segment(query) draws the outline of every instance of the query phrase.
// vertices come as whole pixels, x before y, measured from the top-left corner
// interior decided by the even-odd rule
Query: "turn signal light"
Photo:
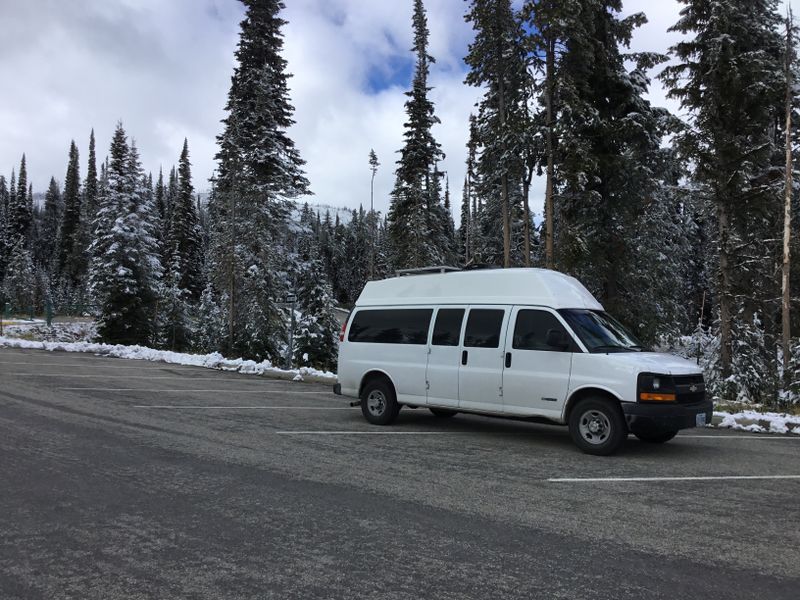
[[[649,393],[641,392],[638,398],[642,401],[659,401],[672,402],[676,400],[676,395],[668,393]]]
[[[340,342],[344,342],[345,338],[345,332],[347,325],[347,321],[345,321],[342,325],[341,330],[339,336],[339,340]]]

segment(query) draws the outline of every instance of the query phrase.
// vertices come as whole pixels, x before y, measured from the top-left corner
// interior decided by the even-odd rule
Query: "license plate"
[[[705,427],[706,425],[706,414],[704,413],[698,413],[700,414],[696,414],[696,427]]]

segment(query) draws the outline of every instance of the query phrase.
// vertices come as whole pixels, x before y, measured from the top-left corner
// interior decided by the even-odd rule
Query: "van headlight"
[[[642,373],[638,375],[637,388],[637,399],[641,402],[672,402],[676,401],[676,392],[673,378],[669,375],[649,373]]]

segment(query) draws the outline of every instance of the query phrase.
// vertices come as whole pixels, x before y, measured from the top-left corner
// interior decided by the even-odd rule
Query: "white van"
[[[704,425],[711,420],[712,404],[706,398],[702,372],[695,363],[671,355],[646,351],[620,323],[603,311],[603,307],[578,280],[554,271],[539,269],[493,269],[403,276],[367,284],[342,330],[335,393],[359,398],[364,417],[374,425],[390,425],[402,406],[426,407],[439,418],[464,413],[528,419],[567,425],[575,443],[586,453],[604,455],[615,452],[631,432],[646,442],[663,443],[673,438],[680,429]]]

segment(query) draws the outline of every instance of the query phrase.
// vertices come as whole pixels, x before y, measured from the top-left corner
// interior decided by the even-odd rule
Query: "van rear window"
[[[426,344],[433,311],[432,309],[381,309],[377,310],[361,310],[357,312],[350,327],[348,338],[349,342],[408,344]]]

